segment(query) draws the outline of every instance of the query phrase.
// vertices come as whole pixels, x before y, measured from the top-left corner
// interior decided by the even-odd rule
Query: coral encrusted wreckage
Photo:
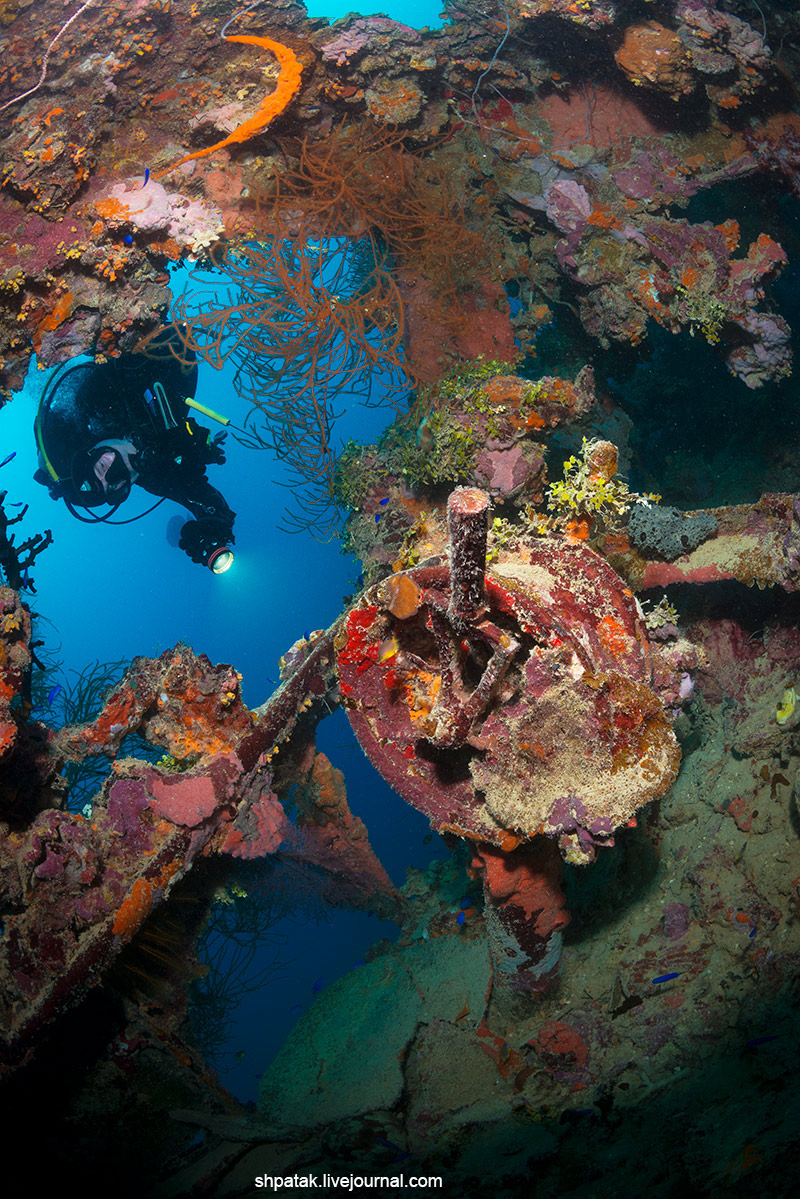
[[[302,636],[284,656],[280,686],[254,711],[243,702],[237,665],[213,665],[197,645],[134,660],[89,721],[55,730],[37,721],[30,680],[41,667],[30,628],[36,557],[50,544],[0,492],[0,1002],[9,1137],[33,1118],[46,1124],[59,1175],[115,1168],[115,1194],[248,1195],[258,1174],[343,1172],[443,1174],[446,1195],[793,1195],[800,1151],[797,1030],[800,971],[799,703],[800,477],[791,377],[795,233],[800,185],[800,122],[792,80],[800,71],[800,18],[787,4],[730,0],[446,0],[443,28],[416,30],[381,15],[310,19],[296,0],[229,1],[16,2],[0,14],[0,387],[11,404],[29,366],[130,353],[172,319],[171,264],[255,263],[274,238],[351,238],[383,289],[337,298],[327,317],[358,310],[358,363],[402,366],[410,398],[374,445],[317,443],[321,488],[365,581],[331,627]],[[257,1109],[231,1096],[192,1040],[187,1014],[196,940],[232,864],[270,864],[313,877],[323,902],[380,913],[400,934],[319,995],[263,1074]],[[442,837],[450,855],[395,887],[375,854],[341,774],[316,747],[317,723],[341,705],[374,768]],[[90,759],[108,762],[107,776],[82,812],[69,806],[67,770]],[[680,372],[681,355],[714,380],[706,396]],[[688,448],[693,421],[709,423],[704,462]],[[225,309],[201,311],[207,329],[227,327]],[[155,984],[142,963],[146,952],[160,960]],[[180,937],[166,930],[180,904]]]

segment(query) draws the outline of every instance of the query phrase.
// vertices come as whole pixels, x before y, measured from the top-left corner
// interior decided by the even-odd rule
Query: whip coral
[[[255,45],[271,52],[278,61],[280,72],[274,91],[263,98],[255,114],[236,128],[225,138],[213,145],[182,157],[169,167],[155,174],[153,178],[160,178],[186,162],[203,157],[235,143],[244,142],[265,127],[286,108],[300,87],[302,69],[301,64],[292,50],[269,38],[246,35],[225,35],[225,41]]]
[[[323,538],[333,534],[339,522],[332,482],[336,460],[331,434],[337,397],[349,392],[369,402],[372,382],[381,372],[384,395],[406,389],[415,372],[404,349],[410,310],[441,330],[441,339],[469,331],[475,323],[473,299],[490,256],[486,237],[468,225],[465,197],[449,172],[406,150],[397,131],[339,127],[318,147],[305,142],[285,147],[287,160],[297,160],[276,178],[277,193],[257,200],[256,225],[264,237],[230,246],[211,259],[231,286],[222,300],[217,289],[191,292],[172,304],[172,328],[188,349],[219,369],[227,359],[236,366],[235,386],[253,407],[246,421],[246,445],[274,450],[290,469],[290,485],[304,488],[303,501],[289,515],[290,528],[307,528]],[[144,339],[139,348],[157,358],[163,351],[158,330]],[[167,341],[163,353],[174,353],[174,340]],[[398,282],[387,267],[396,262]]]
[[[333,475],[336,459],[332,436],[337,394],[344,392],[368,401],[373,374],[382,373],[387,393],[406,378],[402,361],[402,312],[396,286],[381,260],[375,260],[363,242],[346,238],[315,239],[309,231],[276,231],[268,243],[251,242],[234,246],[211,258],[230,287],[222,300],[217,286],[207,296],[199,291],[177,299],[171,310],[172,325],[186,349],[186,362],[197,353],[218,370],[227,359],[236,366],[235,387],[252,405],[238,440],[252,448],[271,449],[287,466],[290,486],[303,489],[302,501],[288,513],[289,528],[308,528],[321,537],[331,535],[339,522],[333,499]],[[140,342],[140,349],[154,357],[174,354],[176,343],[157,332]]]
[[[87,0],[64,22],[50,42],[46,49],[42,59],[39,79],[32,87],[8,100],[0,106],[0,114],[14,104],[34,94],[43,84],[46,78],[50,55],[61,38],[75,21],[93,4],[96,0]]]
[[[485,233],[469,220],[466,194],[453,172],[424,156],[405,149],[402,132],[363,125],[335,129],[323,144],[313,145],[306,139],[300,144],[281,143],[287,158],[297,160],[277,178],[278,192],[263,215],[267,224],[299,208],[320,236],[365,236],[379,258],[387,247],[401,274],[406,271],[421,276],[431,291],[428,315],[459,333],[470,323],[461,306],[464,293],[470,291],[494,258]]]

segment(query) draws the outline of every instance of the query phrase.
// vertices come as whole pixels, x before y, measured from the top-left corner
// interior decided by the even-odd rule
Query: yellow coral
[[[553,483],[548,490],[548,507],[567,515],[574,513],[593,514],[606,518],[624,514],[633,503],[658,502],[661,497],[653,494],[641,495],[630,492],[626,483],[613,477],[609,477],[593,467],[599,442],[584,439],[580,458],[573,455],[564,464],[564,479]]]

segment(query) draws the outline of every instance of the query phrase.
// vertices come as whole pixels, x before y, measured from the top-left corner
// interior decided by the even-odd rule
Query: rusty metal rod
[[[448,616],[456,625],[472,621],[481,613],[483,607],[488,525],[489,495],[478,488],[459,487],[452,492],[448,500],[448,520],[450,543],[450,585],[451,591]]]

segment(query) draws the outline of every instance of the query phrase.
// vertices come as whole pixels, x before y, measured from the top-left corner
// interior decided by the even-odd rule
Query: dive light
[[[207,559],[206,563],[209,568],[215,575],[220,575],[228,571],[234,563],[234,554],[232,550],[229,546],[219,546],[212,550]]]

